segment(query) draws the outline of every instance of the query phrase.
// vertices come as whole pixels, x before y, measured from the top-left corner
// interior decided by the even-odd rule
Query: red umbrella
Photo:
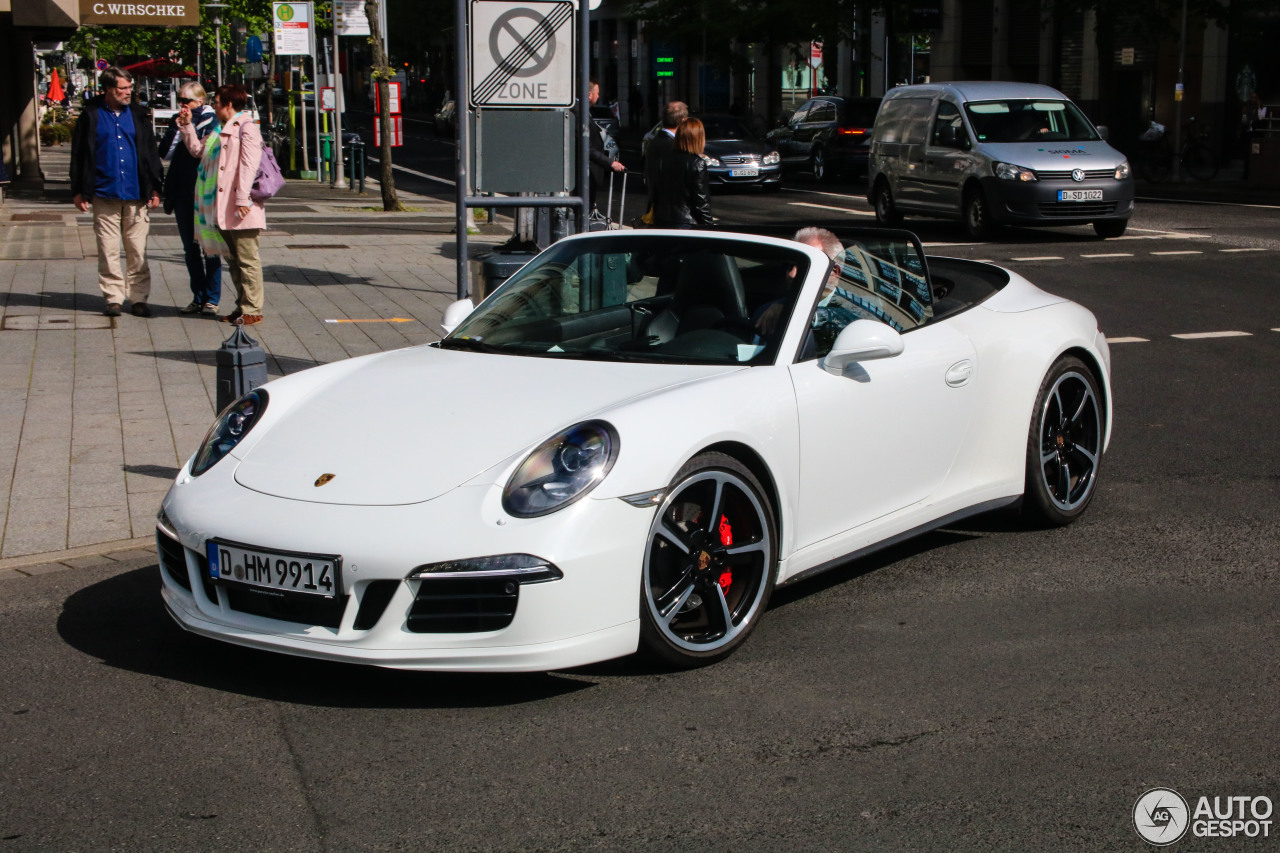
[[[56,68],[52,70],[51,78],[46,96],[49,100],[60,103],[66,97],[62,86],[59,79],[58,71]]]

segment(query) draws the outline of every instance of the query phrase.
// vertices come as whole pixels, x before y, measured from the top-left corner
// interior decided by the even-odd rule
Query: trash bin
[[[477,303],[495,290],[512,275],[537,255],[531,252],[503,252],[493,251],[472,259],[472,291],[471,298]]]
[[[1260,187],[1273,188],[1280,187],[1280,137],[1272,137],[1254,136],[1250,141],[1248,172],[1249,183]]]

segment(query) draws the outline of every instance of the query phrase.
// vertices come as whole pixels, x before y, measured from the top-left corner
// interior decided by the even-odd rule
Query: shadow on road
[[[78,591],[65,601],[57,623],[58,634],[72,647],[112,667],[205,688],[277,702],[334,708],[461,708],[503,706],[544,700],[594,686],[588,681],[549,674],[510,674],[494,675],[423,673],[312,660],[248,649],[187,634],[172,621],[162,604],[157,566],[153,565],[123,573]]]

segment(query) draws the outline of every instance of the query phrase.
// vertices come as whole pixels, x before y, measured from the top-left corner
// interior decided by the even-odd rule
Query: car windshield
[[[980,142],[1000,143],[1030,141],[1057,142],[1077,142],[1099,140],[1100,136],[1089,121],[1074,103],[1064,100],[1026,99],[968,102],[966,108],[970,122]]]
[[[723,117],[702,117],[707,140],[755,140],[754,136],[741,121],[735,118]]]
[[[509,279],[440,344],[443,348],[479,350],[531,356],[654,363],[681,363],[755,365],[774,363],[809,262],[801,250],[738,239],[696,236],[645,235],[632,233],[561,242],[549,249]],[[784,322],[762,323],[758,319],[766,311]]]

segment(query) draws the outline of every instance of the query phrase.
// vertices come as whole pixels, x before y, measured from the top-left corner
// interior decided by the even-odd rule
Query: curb
[[[92,567],[114,562],[123,562],[156,558],[154,536],[148,536],[73,548],[62,551],[8,558],[0,560],[0,581],[23,577],[32,577],[72,569]]]

